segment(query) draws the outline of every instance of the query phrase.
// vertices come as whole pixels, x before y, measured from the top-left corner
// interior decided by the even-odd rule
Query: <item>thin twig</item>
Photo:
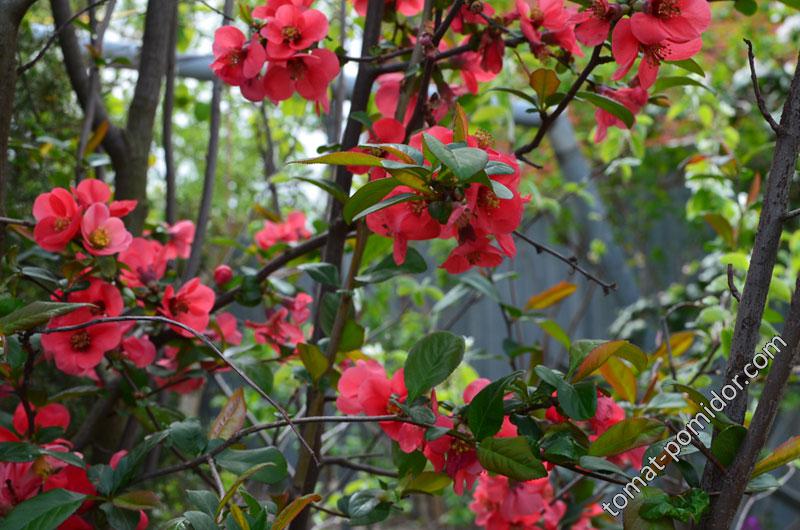
[[[334,465],[368,473],[375,475],[393,478],[399,477],[398,472],[365,464],[353,462],[341,457],[327,457],[322,459],[322,465]]]
[[[47,334],[51,333],[73,331],[103,323],[134,321],[159,322],[180,328],[190,333],[200,340],[214,352],[216,356],[232,369],[241,378],[263,398],[278,411],[300,440],[302,444],[314,460],[318,462],[317,456],[311,448],[305,441],[297,430],[285,409],[270,396],[243,371],[220,351],[210,339],[201,333],[182,323],[162,316],[122,316],[101,318],[75,325],[42,329],[40,333]]]
[[[760,112],[771,128],[776,133],[781,133],[781,127],[772,116],[768,109],[758,82],[758,78],[755,67],[755,60],[752,42],[747,39],[743,39],[747,46],[748,50],[748,59],[753,87],[755,98]]]
[[[519,231],[514,231],[513,234],[533,247],[539,253],[543,252],[549,254],[570,266],[573,272],[576,271],[591,281],[595,282],[602,288],[605,295],[607,295],[612,291],[617,289],[617,284],[614,282],[607,282],[599,278],[580,265],[576,257],[567,257],[548,246],[535,241]]]
[[[27,220],[11,218],[7,217],[0,216],[0,225],[14,225],[28,227],[34,227],[36,224],[36,222]]]
[[[663,345],[665,346],[668,357],[668,364],[673,381],[674,379],[677,383],[677,377],[676,370],[674,364],[673,353],[672,349],[670,333],[669,328],[666,317],[664,317],[660,320],[662,321],[663,339]]]
[[[737,302],[741,303],[741,296],[739,290],[735,284],[734,279],[734,270],[733,265],[729,263],[727,267],[727,278],[728,286],[732,296]]]
[[[57,39],[59,34],[64,28],[68,27],[71,23],[82,15],[110,0],[98,0],[72,15],[69,19],[59,26],[48,39],[44,46],[32,60],[25,64],[18,67],[17,70],[17,74],[19,75],[25,72],[34,66],[45,54]]]
[[[222,498],[225,496],[225,489],[223,484],[218,470],[215,464],[213,456],[208,456],[206,460],[210,468],[213,479],[218,491],[219,497]]]

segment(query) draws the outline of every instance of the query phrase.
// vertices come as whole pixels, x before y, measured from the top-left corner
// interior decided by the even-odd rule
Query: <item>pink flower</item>
[[[644,3],[644,12],[634,13],[631,18],[631,30],[638,40],[647,45],[656,44],[666,40],[677,42],[685,42],[697,40],[709,26],[711,21],[711,12],[709,4],[706,0],[650,0]]]
[[[34,237],[37,244],[49,252],[61,252],[79,231],[81,222],[80,210],[73,196],[66,190],[62,188],[55,188],[50,192],[40,194],[36,199],[33,206],[33,215],[37,222],[34,231]]]
[[[648,95],[647,90],[641,87],[624,88],[615,90],[601,86],[600,93],[621,103],[635,115],[638,114],[648,101]],[[595,142],[601,142],[607,137],[607,129],[612,126],[622,128],[627,128],[627,125],[614,115],[604,110],[598,108],[595,112],[595,119],[597,123],[597,127],[594,139]]]
[[[57,403],[51,403],[38,408],[31,404],[34,414],[34,433],[47,428],[59,428],[64,431],[69,427],[71,417],[68,409],[62,405]],[[19,403],[14,412],[12,420],[13,432],[3,427],[0,427],[0,442],[14,442],[23,440],[27,438],[29,426],[28,417],[27,413],[22,403]]]
[[[254,237],[256,243],[262,250],[269,250],[271,247],[280,242],[285,243],[293,242],[310,237],[311,233],[307,230],[305,214],[302,212],[296,211],[288,214],[285,221],[280,223],[275,223],[271,221],[265,221],[264,226]]]
[[[323,13],[314,9],[302,9],[292,4],[284,4],[276,9],[274,15],[262,29],[261,34],[267,41],[266,52],[270,60],[288,59],[298,52],[305,50],[315,43],[325,38],[328,31],[328,21]]]
[[[190,256],[192,244],[194,240],[195,232],[195,226],[193,222],[188,220],[182,220],[171,226],[166,230],[169,236],[169,240],[165,246],[166,256],[167,260],[178,258],[186,259]]]
[[[292,5],[302,10],[309,8],[313,4],[313,0],[268,0],[266,5],[255,7],[252,12],[252,16],[257,19],[265,20],[274,16],[278,8],[284,5]]]
[[[90,254],[103,256],[115,254],[125,250],[131,245],[132,235],[126,230],[122,221],[118,218],[111,216],[108,207],[101,203],[94,203],[87,209],[81,222],[81,230],[83,237],[84,246]]]
[[[120,344],[122,332],[120,326],[115,323],[100,323],[76,330],[42,334],[41,342],[43,349],[55,359],[56,366],[63,372],[72,375],[82,375],[96,366],[101,362],[105,353],[115,348]],[[53,318],[47,328],[65,327],[85,323],[96,318],[89,309],[78,309],[68,314]]]
[[[386,379],[386,373],[382,366],[376,361],[371,360],[357,360],[354,366],[352,366],[343,371],[338,383],[338,389],[339,395],[336,402],[338,409],[345,414],[358,414],[363,413],[363,407],[359,399],[359,390],[363,382],[370,378]]]
[[[121,280],[131,288],[142,287],[154,287],[165,274],[167,262],[165,247],[156,241],[137,237],[132,240],[128,249],[119,254],[118,260],[128,267],[121,269]]]
[[[572,16],[570,22],[576,24],[575,33],[577,40],[583,44],[592,47],[597,46],[605,42],[609,35],[612,22],[621,16],[621,9],[618,3],[611,4],[608,0],[594,0],[588,8]]]
[[[282,307],[269,315],[267,321],[263,323],[257,323],[250,321],[246,321],[245,325],[254,330],[256,343],[271,345],[277,353],[281,354],[281,346],[288,347],[294,349],[297,345],[305,340],[304,334],[297,324],[290,322],[289,318],[290,314],[288,308]]]
[[[378,89],[375,94],[375,103],[379,111],[383,116],[394,118],[399,101],[402,82],[404,77],[404,73],[388,73],[377,78]],[[402,121],[405,125],[411,118],[413,113],[408,111],[415,108],[418,96],[415,91],[409,99],[405,114]]]
[[[466,2],[461,8],[458,14],[453,20],[451,27],[453,31],[464,34],[470,33],[473,26],[479,26],[489,24],[484,17],[490,18],[494,16],[495,12],[494,8],[486,2],[480,1],[473,1],[471,2]]]
[[[95,315],[117,316],[121,315],[124,307],[123,299],[118,289],[114,286],[104,281],[97,278],[91,278],[90,283],[88,288],[84,290],[71,292],[68,296],[68,301],[76,303],[89,303],[98,307],[90,309],[91,313]]]
[[[241,31],[232,26],[223,26],[216,30],[212,49],[215,59],[211,64],[212,71],[224,82],[233,86],[239,86],[249,79],[255,78],[260,72],[267,58],[263,47],[255,35],[248,45],[247,39]]]
[[[300,293],[296,294],[295,298],[289,300],[285,305],[289,309],[291,317],[296,323],[303,323],[307,321],[310,316],[310,305],[313,301],[312,297],[306,293]]]
[[[145,368],[154,362],[156,355],[156,348],[147,335],[144,335],[140,337],[130,336],[122,340],[122,345],[124,354],[133,364],[139,368]]]
[[[213,290],[201,283],[199,278],[195,277],[187,282],[176,292],[172,285],[168,285],[165,290],[161,306],[159,310],[163,315],[179,322],[200,333],[204,332],[209,322],[209,314],[215,302],[215,296]],[[172,325],[173,330],[185,337],[191,338],[195,336],[190,332]]]
[[[40,490],[42,483],[42,479],[35,471],[33,462],[12,463],[2,462],[0,465],[0,516],[5,516],[18,504],[36,495]]]
[[[400,264],[405,262],[408,245],[408,241],[415,240],[427,240],[436,238],[440,235],[442,228],[440,224],[430,216],[425,203],[421,201],[413,201],[400,203],[378,211],[367,216],[367,224],[371,231],[377,234],[394,239],[393,254],[395,263]],[[405,193],[414,192],[411,188],[400,186],[389,193],[386,198]]]
[[[308,101],[313,101],[317,108],[317,112],[321,108],[327,112],[329,108],[328,85],[338,74],[340,70],[339,60],[335,54],[329,50],[317,48],[312,50],[310,54],[301,54],[288,57],[285,61],[271,62],[263,79],[263,89],[266,96],[275,104],[289,98],[295,92]]]
[[[520,483],[513,482],[503,475],[490,475],[484,472],[479,479],[470,508],[476,515],[476,524],[488,530],[502,530],[542,528],[548,530],[557,530],[561,519],[565,514],[568,506],[562,501],[555,501],[553,489],[548,478],[544,478]]]
[[[641,88],[648,89],[656,81],[661,61],[674,61],[687,59],[699,52],[702,47],[702,40],[698,38],[683,42],[677,42],[666,40],[650,44],[641,43],[632,32],[632,23],[630,19],[621,19],[615,26],[612,36],[612,53],[619,66],[611,78],[615,80],[622,79],[632,67],[638,56],[639,50],[644,54],[638,68],[638,78]]]
[[[574,31],[574,26],[568,22],[574,11],[565,8],[563,0],[516,0],[516,6],[520,21],[522,33],[534,48],[538,48],[550,43],[556,44],[571,53],[582,57],[583,53],[577,43]],[[547,38],[541,33],[542,29],[548,30]]]
[[[392,9],[407,17],[413,16],[419,13],[422,9],[424,4],[424,0],[384,0],[388,7],[394,4],[394,6],[385,8],[385,12]],[[354,0],[354,6],[357,13],[361,16],[365,16],[367,12],[367,8],[369,0]]]
[[[111,197],[111,191],[108,185],[104,182],[100,180],[91,178],[82,180],[73,191],[81,206],[87,207],[95,203],[100,203],[107,204]]]
[[[242,341],[242,334],[237,327],[237,320],[235,316],[228,312],[221,312],[216,315],[216,325],[219,329],[219,335],[215,332],[213,335],[216,340],[222,339],[225,343],[236,346],[240,345]]]

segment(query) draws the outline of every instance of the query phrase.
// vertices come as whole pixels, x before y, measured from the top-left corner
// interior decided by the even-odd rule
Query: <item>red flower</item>
[[[84,208],[96,203],[108,203],[111,197],[111,190],[107,184],[100,180],[96,179],[83,179],[73,191],[79,202]],[[112,216],[117,217],[123,217],[135,209],[137,202],[136,200],[123,200],[119,201],[113,201],[108,205]]]
[[[548,478],[544,478],[523,482],[514,482],[501,475],[490,475],[484,472],[479,479],[470,508],[476,515],[476,524],[490,530],[501,530],[542,528],[548,530],[558,530],[560,521],[567,511],[566,503],[554,498],[554,492]]]
[[[36,199],[33,206],[33,215],[37,222],[34,231],[34,237],[38,245],[50,252],[61,252],[79,231],[81,218],[79,207],[72,195],[66,190],[62,188],[55,188],[50,192],[40,194]]]
[[[153,287],[165,274],[167,262],[165,247],[156,241],[138,237],[133,239],[128,249],[118,255],[118,260],[128,268],[122,268],[120,273],[122,281],[131,288],[142,287]]]
[[[249,79],[255,78],[260,72],[267,58],[263,47],[255,35],[248,45],[247,38],[240,30],[232,26],[224,26],[216,30],[212,48],[215,59],[211,64],[212,71],[224,82],[233,86],[239,86]]]
[[[302,54],[289,57],[283,62],[271,62],[263,79],[263,87],[265,94],[274,104],[291,97],[295,91],[304,99],[315,102],[318,113],[321,106],[327,113],[329,109],[328,84],[338,75],[340,68],[337,56],[329,50],[317,48],[312,50],[310,54]]]
[[[292,319],[298,323],[303,323],[307,321],[310,316],[310,305],[313,301],[312,297],[306,293],[301,292],[296,295],[294,299],[290,299],[283,304],[288,308]]]
[[[131,245],[132,235],[125,228],[123,223],[119,218],[111,216],[109,209],[104,203],[94,203],[86,210],[81,224],[84,246],[89,253],[102,256],[115,254],[125,250]]]
[[[711,21],[711,12],[709,4],[706,0],[650,0],[644,3],[644,12],[634,13],[631,18],[631,28],[633,33],[639,41],[645,44],[656,44],[666,40],[677,42],[686,42],[698,39],[709,26]]]
[[[268,19],[268,23],[261,29],[261,35],[267,40],[266,51],[270,60],[288,59],[297,53],[311,47],[314,43],[324,39],[328,31],[328,21],[324,14],[317,10],[299,8],[291,3],[287,3],[277,8],[272,17]]]
[[[702,40],[698,38],[684,42],[677,42],[666,40],[650,44],[641,43],[632,32],[632,23],[630,19],[622,19],[616,24],[612,36],[612,53],[619,66],[612,78],[618,80],[624,77],[632,67],[638,56],[639,50],[643,53],[638,72],[639,85],[646,90],[655,82],[662,61],[674,61],[687,59],[699,52],[702,47]]]
[[[124,306],[122,297],[118,289],[114,286],[104,281],[97,278],[91,278],[90,283],[88,288],[84,290],[71,292],[68,296],[68,301],[76,303],[87,303],[94,304],[97,308],[90,308],[90,311],[95,315],[117,316],[122,314]]]
[[[191,253],[191,249],[195,234],[195,226],[193,222],[188,220],[182,220],[171,226],[167,230],[170,239],[165,246],[165,253],[167,261],[177,258],[187,259]]]
[[[5,516],[18,504],[36,495],[39,491],[42,484],[42,478],[33,470],[34,462],[12,463],[8,463],[4,462],[0,464],[0,516]]]
[[[242,341],[242,334],[237,327],[237,320],[235,316],[228,312],[221,312],[216,315],[216,327],[219,328],[219,335],[215,331],[212,335],[215,340],[222,339],[225,343],[236,346],[240,345]]]
[[[390,6],[394,2],[394,7],[388,7],[385,12],[390,12],[389,10],[393,9],[407,17],[413,16],[419,13],[422,9],[424,4],[424,0],[385,0],[385,3]],[[354,0],[354,6],[357,13],[361,16],[365,16],[367,12],[367,8],[369,0]]]
[[[295,323],[290,322],[289,318],[290,314],[288,308],[282,307],[269,315],[267,321],[263,323],[257,323],[250,321],[246,321],[245,325],[254,330],[256,343],[271,345],[277,353],[281,354],[281,346],[295,348],[297,344],[303,342],[305,338],[303,333],[299,326]]]
[[[520,21],[522,33],[534,48],[538,48],[550,43],[558,45],[567,51],[581,57],[583,53],[577,44],[573,25],[568,22],[575,11],[564,8],[563,0],[516,0],[516,6]],[[542,29],[550,30],[547,38],[539,31]]]
[[[393,118],[384,117],[374,122],[369,129],[366,143],[375,144],[379,144],[402,143],[405,138],[405,126]],[[370,180],[386,177],[386,172],[383,168],[375,167],[371,168],[367,166],[348,166],[347,169],[354,174],[364,174],[370,172]],[[385,151],[377,148],[370,149],[357,147],[350,150],[352,151],[371,154],[382,158],[393,159],[395,158]]]
[[[176,373],[168,377],[154,377],[156,384],[178,394],[187,394],[193,392],[202,387],[205,382],[204,377],[193,377],[189,375],[192,372],[188,366],[178,370],[179,364],[178,359],[179,349],[174,347],[164,347],[164,358],[157,360],[156,365],[167,370],[175,370]]]
[[[462,6],[458,14],[453,20],[451,27],[453,31],[464,34],[470,33],[470,26],[486,25],[488,23],[484,17],[490,18],[494,16],[495,12],[494,8],[487,3],[479,0],[466,1]]]
[[[49,333],[43,334],[41,339],[42,347],[46,352],[54,357],[56,365],[62,372],[72,375],[82,375],[96,366],[101,362],[105,353],[117,347],[121,340],[121,327],[116,323],[99,323],[78,330]],[[65,327],[85,323],[96,318],[89,309],[78,309],[68,314],[53,318],[47,328]]]
[[[605,42],[609,35],[612,22],[621,16],[621,9],[618,3],[612,4],[605,0],[594,0],[589,8],[576,14],[571,18],[570,22],[576,24],[575,33],[577,40],[583,44],[592,47],[597,46]]]
[[[615,90],[601,86],[600,93],[621,103],[635,115],[646,105],[648,98],[647,90],[641,87],[624,88]],[[607,129],[613,126],[621,128],[628,126],[614,115],[602,109],[595,110],[595,118],[597,123],[597,127],[594,139],[595,142],[601,142],[607,137]]]
[[[231,281],[233,277],[233,272],[231,268],[227,265],[223,264],[215,268],[213,275],[216,284],[221,287]]]
[[[34,412],[34,433],[45,428],[57,427],[65,431],[68,427],[70,422],[70,414],[67,408],[60,404],[52,403],[38,408],[32,405],[30,405]],[[19,403],[15,410],[12,420],[13,432],[3,427],[0,427],[0,442],[16,442],[27,438],[29,424],[27,413],[22,403]]]
[[[215,297],[213,290],[201,283],[199,278],[193,278],[187,282],[176,292],[172,285],[168,285],[165,290],[161,306],[159,310],[163,315],[179,322],[201,333],[206,330],[209,320],[209,314],[214,305]],[[185,337],[191,338],[195,336],[190,332],[172,325],[173,330]]]
[[[498,249],[490,244],[490,242],[486,237],[479,238],[462,243],[453,250],[445,261],[440,267],[452,274],[460,274],[470,269],[475,266],[480,267],[495,267],[501,264],[504,258],[502,252]]]
[[[307,230],[305,214],[299,211],[295,211],[288,214],[285,221],[280,223],[275,223],[271,221],[265,221],[263,228],[255,234],[254,239],[257,245],[264,250],[269,250],[271,247],[280,242],[286,243],[293,242],[310,237],[311,233]]]
[[[124,354],[133,364],[139,368],[145,368],[154,362],[156,355],[156,348],[147,335],[140,337],[130,336],[122,340],[122,346]]]

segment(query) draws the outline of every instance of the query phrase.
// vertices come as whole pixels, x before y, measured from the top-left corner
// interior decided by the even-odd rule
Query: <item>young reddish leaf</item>
[[[313,381],[316,382],[324,375],[328,368],[328,362],[326,358],[317,346],[303,343],[298,345],[298,349],[302,363],[311,376]]]
[[[465,113],[462,107],[456,102],[454,112],[454,134],[453,138],[455,142],[466,142],[468,135],[468,121]]]
[[[692,345],[695,339],[695,331],[682,331],[671,334],[669,343],[670,345],[673,357],[678,357],[687,351]],[[666,343],[662,343],[657,350],[653,353],[653,357],[659,357],[667,354]]]
[[[647,365],[647,356],[641,349],[627,341],[619,340],[601,344],[592,350],[583,360],[576,370],[572,378],[574,382],[580,381],[591,374],[602,366],[607,360],[613,356],[620,357],[632,363],[640,373]]]
[[[91,137],[88,141],[85,147],[84,152],[84,156],[91,153],[95,151],[105,137],[109,128],[109,124],[108,120],[103,120],[100,124],[95,130]]]
[[[130,510],[144,510],[156,507],[160,502],[158,495],[151,491],[140,490],[136,491],[130,491],[115,497],[112,499],[112,503],[117,507]]]
[[[288,527],[291,522],[311,503],[319,502],[322,498],[319,494],[309,494],[297,498],[284,508],[276,517],[272,525],[272,530],[283,530]]]
[[[612,426],[591,443],[589,450],[589,456],[607,456],[616,455],[642,446],[651,444],[661,439],[666,432],[666,428],[661,421],[648,418],[628,418]]]
[[[330,153],[317,157],[292,161],[289,163],[306,164],[324,164],[344,166],[350,166],[348,165],[358,166],[379,167],[384,159],[367,153],[353,151],[340,152]]]
[[[751,479],[789,463],[800,458],[800,436],[795,436],[774,449],[768,456],[757,462],[751,475]]]
[[[534,295],[529,298],[526,305],[526,310],[539,310],[547,308],[559,302],[574,293],[577,289],[577,285],[563,281],[539,293]]]
[[[623,399],[631,403],[635,403],[637,394],[637,385],[636,376],[630,368],[624,363],[615,357],[610,357],[607,361],[599,370],[601,374],[619,396]]]
[[[735,242],[734,230],[728,220],[721,215],[713,213],[708,213],[703,216],[704,219],[711,227],[723,240],[728,246],[733,247]]]
[[[209,430],[209,439],[227,439],[242,428],[246,419],[246,407],[244,397],[243,388],[240,387],[233,393],[212,424]]]
[[[551,95],[555,93],[560,85],[560,81],[555,71],[543,68],[539,68],[531,73],[529,77],[529,85],[537,94],[539,99],[540,105],[544,105],[545,100]]]
[[[748,207],[754,204],[758,198],[760,193],[761,185],[761,174],[758,172],[756,172],[748,194],[747,202],[746,203]]]

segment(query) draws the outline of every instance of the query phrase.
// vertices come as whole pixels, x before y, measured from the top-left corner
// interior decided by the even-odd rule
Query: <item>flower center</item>
[[[71,346],[74,350],[82,352],[87,350],[91,344],[91,337],[86,330],[81,330],[71,336],[70,341]]]
[[[590,9],[595,17],[601,19],[605,18],[606,14],[606,6],[603,2],[599,0],[595,0],[592,4]]]
[[[644,47],[644,57],[650,64],[654,66],[658,66],[665,58],[668,54],[669,50],[668,46],[660,44],[655,44]]]
[[[102,249],[108,246],[111,240],[110,234],[107,229],[103,227],[99,227],[92,232],[89,236],[89,241],[93,248]]]
[[[544,14],[542,10],[539,6],[537,1],[537,3],[531,6],[529,18],[534,26],[541,26],[544,21]]]
[[[450,450],[457,454],[462,454],[466,453],[472,449],[472,447],[464,441],[457,437],[451,445]]]
[[[240,51],[234,51],[236,52],[231,52],[228,57],[228,61],[231,66],[234,66],[240,64],[243,60],[243,53]]]
[[[483,10],[483,2],[479,0],[474,0],[470,2],[468,2],[468,10],[474,14],[478,14],[482,12]]]
[[[678,4],[678,0],[655,0],[651,5],[651,14],[659,18],[671,18],[680,15],[680,8]]]
[[[302,60],[298,59],[288,61],[287,65],[291,79],[294,80],[302,79],[305,75],[307,70],[305,64]]]
[[[184,300],[177,298],[173,298],[169,303],[170,311],[174,314],[185,313],[189,311],[188,304]]]
[[[495,209],[499,207],[500,201],[496,194],[493,191],[486,187],[481,187],[479,194],[479,203],[482,207],[491,209]]]
[[[70,219],[66,217],[58,217],[54,222],[53,227],[56,232],[60,232],[68,228],[70,224]]]
[[[478,143],[478,147],[482,149],[486,149],[494,147],[494,138],[492,134],[487,131],[483,129],[478,129],[475,133],[475,137]]]
[[[282,29],[282,35],[285,42],[290,42],[292,43],[297,41],[301,38],[301,34],[300,30],[293,26],[287,26]]]

